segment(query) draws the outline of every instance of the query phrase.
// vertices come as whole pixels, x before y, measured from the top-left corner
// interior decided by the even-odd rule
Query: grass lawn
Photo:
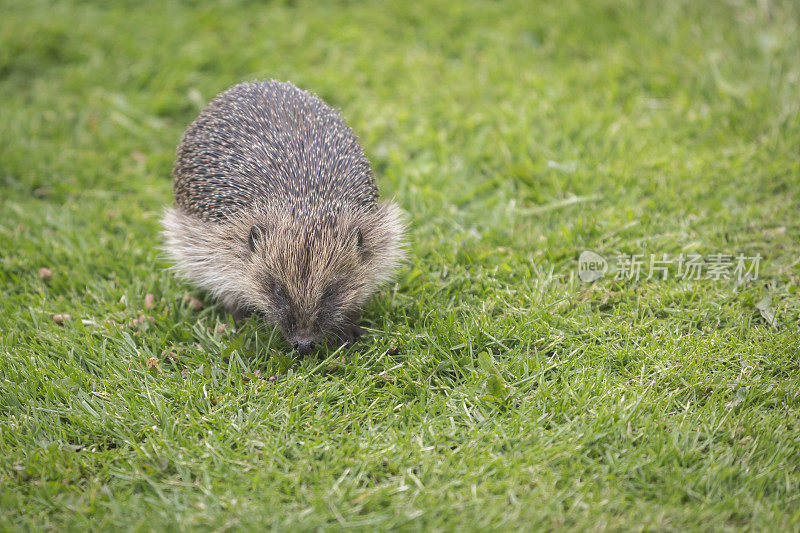
[[[800,530],[800,3],[782,1],[357,3],[76,3],[13,0],[0,6],[0,530],[340,529],[469,530],[543,529],[636,530]],[[341,109],[373,163],[383,196],[395,197],[409,215],[409,258],[395,279],[364,311],[368,334],[351,349],[296,358],[273,329],[251,318],[238,328],[207,296],[171,276],[160,253],[159,216],[172,199],[170,176],[175,149],[186,126],[215,94],[242,80],[288,79]],[[757,279],[711,276],[716,254],[760,257]],[[591,284],[578,277],[578,256],[591,249],[617,268]],[[700,278],[679,273],[679,258],[702,257]],[[675,259],[665,275],[648,276],[649,257]],[[643,257],[642,276],[624,275],[625,259]]]

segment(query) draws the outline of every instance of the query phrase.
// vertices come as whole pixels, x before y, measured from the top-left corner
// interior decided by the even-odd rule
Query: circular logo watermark
[[[608,263],[602,256],[592,251],[586,250],[580,254],[578,262],[578,274],[580,279],[584,282],[588,283],[602,278],[608,270]]]

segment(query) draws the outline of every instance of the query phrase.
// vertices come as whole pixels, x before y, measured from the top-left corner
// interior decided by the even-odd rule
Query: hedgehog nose
[[[301,342],[297,341],[293,343],[293,347],[302,355],[306,355],[310,353],[314,348],[314,342]]]

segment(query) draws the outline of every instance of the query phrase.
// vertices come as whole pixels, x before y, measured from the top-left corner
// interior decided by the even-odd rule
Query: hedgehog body
[[[179,146],[173,173],[174,204],[162,218],[165,249],[180,274],[213,295],[237,315],[256,312],[280,328],[287,340],[303,354],[330,336],[347,343],[360,331],[355,322],[363,306],[379,286],[389,280],[402,256],[401,241],[403,229],[399,208],[393,202],[380,202],[371,167],[356,137],[338,113],[317,97],[290,84],[273,81],[238,84],[217,96],[188,128]]]

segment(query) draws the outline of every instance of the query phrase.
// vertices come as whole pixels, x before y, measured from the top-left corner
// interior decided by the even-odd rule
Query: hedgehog
[[[289,83],[272,80],[237,84],[215,97],[187,129],[178,148],[172,175],[175,202],[162,217],[164,249],[178,274],[209,293],[232,313],[236,322],[254,313],[278,328],[296,351],[305,356],[325,341],[351,345],[364,331],[357,323],[362,309],[379,287],[389,281],[403,257],[403,213],[394,201],[381,201],[369,162],[355,135],[337,111],[312,94]]]

